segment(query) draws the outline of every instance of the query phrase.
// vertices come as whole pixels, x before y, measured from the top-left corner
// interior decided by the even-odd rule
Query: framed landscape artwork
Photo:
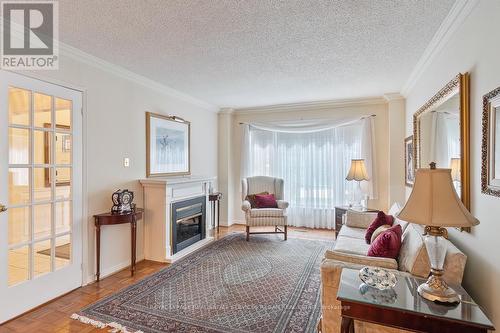
[[[190,122],[175,116],[168,116],[146,112],[146,149],[147,177],[186,175],[190,175]]]
[[[414,182],[415,173],[414,160],[414,155],[413,136],[410,136],[405,139],[405,182],[406,186],[412,187]]]

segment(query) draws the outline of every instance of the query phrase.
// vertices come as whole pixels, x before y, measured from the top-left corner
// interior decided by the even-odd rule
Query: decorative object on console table
[[[220,200],[222,200],[222,193],[220,192],[213,192],[209,194],[209,200],[212,204],[212,226],[214,229],[216,225],[217,227],[217,233],[219,233],[220,217]],[[216,218],[216,205],[217,207],[217,221]]]
[[[146,161],[147,177],[160,176],[165,176],[190,175],[190,122],[176,116],[168,116],[146,112]]]
[[[498,143],[500,132],[498,129],[500,128],[500,86],[494,90],[483,96],[482,130],[482,156],[481,179],[481,185],[482,193],[500,197],[500,145]]]
[[[356,186],[354,203],[351,205],[354,207],[363,207],[361,202],[363,193],[361,187],[361,181],[365,181],[369,180],[366,168],[364,159],[351,159],[351,166],[349,171],[346,177],[346,180],[350,181],[354,180],[358,182],[357,188]]]
[[[335,236],[337,237],[340,230],[343,224],[343,215],[346,214],[347,210],[353,210],[363,212],[377,212],[380,210],[369,208],[354,209],[353,207],[345,206],[336,206],[335,209]]]
[[[143,214],[144,210],[140,208],[135,208],[132,212],[116,213],[105,213],[94,215],[96,231],[96,277],[98,282],[100,279],[100,238],[101,226],[108,225],[114,225],[127,223],[131,223],[131,274],[134,275],[136,264],[136,237],[137,221],[142,219]]]
[[[405,185],[409,187],[412,187],[414,182],[415,173],[414,164],[414,158],[413,135],[406,138],[404,143],[405,145]]]
[[[460,285],[454,286],[463,302],[452,307],[448,305],[435,303],[421,298],[417,295],[417,286],[425,280],[416,277],[395,273],[397,281],[394,287],[382,291],[361,282],[358,269],[344,268],[341,274],[337,298],[341,303],[341,333],[347,333],[354,332],[354,320],[376,324],[415,332],[438,333],[460,332],[477,333],[486,333],[490,330],[494,330],[493,325],[483,312]]]
[[[112,199],[113,205],[111,211],[113,213],[128,213],[132,212],[135,206],[132,202],[133,202],[134,196],[133,192],[129,191],[128,189],[122,190],[119,189],[112,194]]]
[[[429,169],[418,169],[416,173],[415,184],[408,200],[397,216],[405,221],[426,226],[424,242],[428,253],[431,265],[431,275],[426,283],[419,286],[418,291],[421,296],[432,301],[448,302],[452,303],[461,301],[457,293],[451,288],[447,286],[446,282],[442,279],[444,263],[447,250],[447,245],[444,238],[448,238],[446,227],[470,227],[479,224],[478,220],[471,215],[458,196],[452,182],[451,169],[437,169],[432,162]]]

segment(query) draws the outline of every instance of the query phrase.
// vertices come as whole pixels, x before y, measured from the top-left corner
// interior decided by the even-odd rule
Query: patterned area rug
[[[286,242],[274,236],[253,236],[247,243],[243,234],[231,234],[201,249],[141,281],[95,303],[74,314],[72,318],[100,327],[114,327],[115,331],[130,332],[309,332],[315,331],[320,315],[320,278],[319,265],[325,251],[333,242],[289,238]]]

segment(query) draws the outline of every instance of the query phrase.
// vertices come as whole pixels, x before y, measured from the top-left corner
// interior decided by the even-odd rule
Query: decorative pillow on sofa
[[[274,194],[259,194],[255,195],[255,200],[257,208],[278,208],[277,202],[275,198]]]
[[[376,212],[360,212],[353,210],[347,210],[343,217],[343,222],[346,226],[355,228],[359,228],[366,229],[373,221],[376,218],[377,214]]]
[[[383,225],[387,225],[392,226],[394,220],[393,216],[389,215],[386,215],[383,211],[379,211],[376,218],[375,219],[370,225],[367,229],[365,236],[365,240],[367,244],[371,244],[372,235],[375,231],[378,228]]]
[[[424,232],[420,225],[409,224],[403,234],[402,240],[403,239],[398,260],[399,266],[399,270],[410,273],[413,275],[418,276],[423,278],[427,278],[430,272],[430,261],[426,249],[422,234]]]
[[[367,255],[373,257],[381,257],[397,259],[401,246],[402,230],[400,225],[396,225],[385,231],[377,237],[374,241],[370,246]]]
[[[391,225],[387,225],[387,224],[379,227],[374,231],[372,235],[370,244],[373,243],[376,238],[381,234],[387,230],[391,228]]]
[[[255,196],[258,195],[266,195],[270,193],[266,191],[256,194],[250,194],[246,196],[245,200],[249,201],[251,208],[257,208],[257,205],[255,200]]]

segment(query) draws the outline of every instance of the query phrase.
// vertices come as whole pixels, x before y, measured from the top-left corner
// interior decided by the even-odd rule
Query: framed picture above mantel
[[[173,176],[190,175],[190,122],[179,117],[146,112],[146,169],[147,177],[158,177]]]

